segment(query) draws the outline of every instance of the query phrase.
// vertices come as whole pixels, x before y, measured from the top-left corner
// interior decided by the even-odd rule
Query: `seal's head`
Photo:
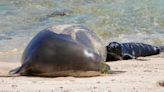
[[[106,46],[107,52],[107,57],[106,61],[110,61],[113,60],[111,61],[121,60],[122,58],[121,59],[122,55],[122,47],[120,43],[116,42],[111,42],[111,44],[110,42],[108,46]]]

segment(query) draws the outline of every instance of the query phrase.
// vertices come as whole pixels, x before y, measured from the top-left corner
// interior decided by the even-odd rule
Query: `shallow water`
[[[164,0],[0,0],[0,52],[4,52],[9,51],[23,49],[34,35],[38,32],[52,25],[57,24],[63,24],[78,23],[86,25],[89,28],[95,31],[106,44],[111,41],[126,42],[142,42],[151,44],[156,45],[164,45]],[[63,15],[59,13],[66,13]]]

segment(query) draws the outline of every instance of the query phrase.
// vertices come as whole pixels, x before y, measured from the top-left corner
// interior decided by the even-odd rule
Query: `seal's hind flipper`
[[[160,52],[164,52],[164,46],[160,46]]]
[[[24,68],[27,67],[28,63],[29,65],[29,62],[25,62],[25,63],[21,65],[21,66],[9,71],[9,75],[14,75],[12,76],[16,75],[20,75],[19,76],[23,74],[25,74]]]
[[[17,74],[20,72],[21,68],[22,67],[18,67],[14,69],[9,71],[9,73],[10,75]]]
[[[11,70],[7,73],[0,74],[0,77],[19,77],[20,75],[20,73],[19,72],[21,67],[18,67],[18,68]]]

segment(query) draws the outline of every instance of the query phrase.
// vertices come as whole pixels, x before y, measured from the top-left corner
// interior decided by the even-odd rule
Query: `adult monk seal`
[[[36,35],[31,41],[26,48],[23,54],[22,59],[22,65],[18,68],[16,69],[11,71],[12,74],[18,74],[26,76],[43,76],[47,77],[64,76],[94,76],[98,75],[102,72],[109,71],[110,67],[104,63],[106,58],[106,52],[105,48],[100,40],[93,31],[90,30],[84,26],[82,25],[75,24],[71,25],[59,25],[53,26],[44,30],[43,30]]]
[[[120,60],[125,59],[123,60],[130,59],[136,59],[138,57],[143,57],[153,55],[159,54],[159,53],[164,51],[164,46],[153,46],[148,44],[140,43],[128,42],[130,43],[126,43],[110,42],[112,43],[108,43],[110,44],[106,46],[107,52],[107,57],[106,61],[113,61]]]

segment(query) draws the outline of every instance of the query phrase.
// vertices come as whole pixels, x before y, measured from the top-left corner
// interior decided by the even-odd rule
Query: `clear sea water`
[[[20,49],[24,49],[27,44],[35,34],[44,29],[50,26],[58,24],[70,24],[74,23],[83,24],[92,30],[96,32],[101,39],[106,43],[113,41],[124,42],[141,42],[150,44],[155,45],[164,45],[164,0],[0,0],[0,52],[12,51],[16,51]],[[58,12],[64,12],[67,13],[63,16],[56,14]]]

